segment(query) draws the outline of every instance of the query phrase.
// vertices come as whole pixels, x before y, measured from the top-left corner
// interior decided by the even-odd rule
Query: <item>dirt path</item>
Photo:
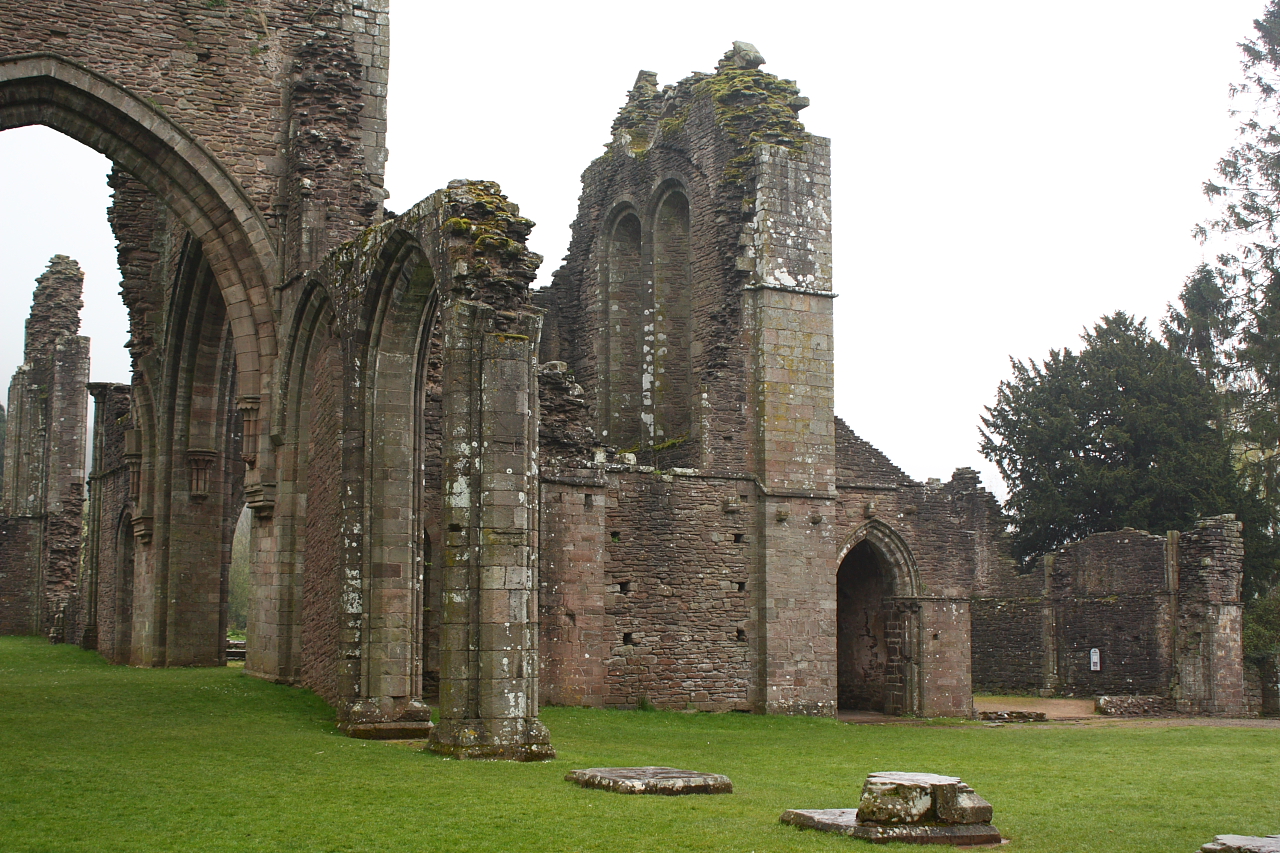
[[[974,700],[975,711],[1024,711],[1045,713],[1049,720],[1072,720],[1086,718],[1095,716],[1094,701],[1090,699],[1072,699],[1008,696],[976,696]]]
[[[975,711],[1021,711],[1044,712],[1050,724],[1067,725],[1146,727],[1202,726],[1207,727],[1236,727],[1280,729],[1280,719],[1234,718],[1178,716],[1152,717],[1117,717],[1097,715],[1094,711],[1093,699],[1068,699],[1010,696],[982,696],[974,698]],[[867,711],[839,711],[838,718],[843,722],[868,725],[923,725],[928,721],[893,716]]]

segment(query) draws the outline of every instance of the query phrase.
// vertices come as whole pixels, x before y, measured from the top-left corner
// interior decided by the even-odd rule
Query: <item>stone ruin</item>
[[[420,736],[446,754],[535,760],[553,754],[537,711],[543,703],[832,715],[842,708],[928,716],[971,716],[973,667],[990,668],[986,629],[998,615],[1057,650],[1036,660],[1074,662],[1084,635],[1036,634],[1043,617],[1008,558],[999,506],[969,468],[946,481],[915,482],[834,415],[829,142],[804,128],[797,85],[764,71],[759,51],[737,42],[714,69],[665,86],[641,71],[614,123],[608,149],[587,168],[567,259],[546,288],[531,290],[541,259],[524,244],[533,225],[493,182],[455,181],[397,216],[383,209],[389,0],[272,0],[193,4],[176,0],[67,0],[55,9],[5,2],[0,20],[0,129],[41,123],[112,159],[110,222],[117,239],[133,369],[129,384],[93,383],[92,468],[85,472],[87,343],[75,333],[70,261],[56,258],[48,274],[58,311],[39,294],[27,337],[32,348],[10,391],[0,529],[0,631],[60,637],[134,667],[224,665],[229,561],[237,521],[248,508],[252,570],[246,673],[315,690],[353,736]],[[1147,583],[1135,596],[1176,605],[1188,638],[1174,671],[1205,713],[1235,710],[1235,527],[1218,521],[1190,551],[1178,587]]]
[[[732,782],[727,776],[659,766],[596,768],[571,771],[564,779],[585,788],[592,788],[627,794],[654,794],[671,796],[694,794],[716,794],[733,792]]]
[[[1280,835],[1257,837],[1233,835],[1220,835],[1215,837],[1213,841],[1205,844],[1200,849],[1200,853],[1280,853]]]
[[[865,781],[858,807],[854,809],[788,810],[780,817],[781,822],[799,827],[832,832],[881,843],[895,842],[928,844],[975,845],[999,844],[1002,840],[998,830],[991,825],[993,810],[991,804],[958,778],[927,773],[879,772],[870,774]]]

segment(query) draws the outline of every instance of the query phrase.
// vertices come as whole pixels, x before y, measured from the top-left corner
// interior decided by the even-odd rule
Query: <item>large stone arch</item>
[[[139,582],[130,661],[143,666],[221,663],[223,622],[219,598],[222,519],[215,517],[222,500],[204,501],[205,483],[224,483],[242,448],[229,446],[235,417],[226,395],[238,392],[245,430],[243,454],[252,469],[252,504],[269,515],[273,480],[272,447],[256,416],[271,411],[270,373],[276,353],[276,324],[269,293],[281,277],[272,235],[246,191],[217,158],[159,107],[108,78],[60,56],[44,53],[0,57],[0,130],[39,124],[52,128],[107,156],[163,203],[190,236],[189,246],[181,251],[167,307],[166,334],[156,355],[137,364],[135,387],[138,431],[132,451],[142,479],[133,527],[138,538],[137,567]],[[223,365],[224,348],[232,359]],[[219,469],[201,478],[217,462]]]
[[[152,104],[106,78],[55,54],[41,53],[0,58],[0,130],[39,124],[59,131],[101,153],[142,182],[173,211],[202,246],[222,293],[235,340],[240,389],[243,394],[263,394],[264,363],[276,354],[275,322],[270,307],[269,290],[279,279],[279,267],[269,228],[239,183],[198,141]]]
[[[428,720],[430,712],[423,703],[424,635],[424,547],[428,516],[439,516],[439,508],[429,506],[428,492],[438,493],[439,483],[428,483],[424,475],[426,395],[429,378],[427,362],[440,304],[437,276],[418,235],[393,227],[373,266],[364,309],[368,332],[367,348],[358,368],[364,436],[359,477],[366,491],[358,522],[366,537],[359,574],[361,581],[358,593],[364,603],[361,666],[353,692],[363,700],[351,713],[351,720]],[[348,572],[348,601],[357,592]]]

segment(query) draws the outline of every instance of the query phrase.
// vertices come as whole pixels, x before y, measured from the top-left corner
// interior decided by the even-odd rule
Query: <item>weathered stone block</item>
[[[1200,848],[1200,853],[1280,853],[1280,835],[1276,835],[1264,837],[1254,837],[1234,835],[1219,835],[1211,842],[1207,843]]]
[[[629,794],[648,794],[671,795],[732,793],[733,789],[732,782],[727,776],[658,766],[595,768],[573,771],[565,776],[566,781],[574,782],[585,788],[594,788]]]

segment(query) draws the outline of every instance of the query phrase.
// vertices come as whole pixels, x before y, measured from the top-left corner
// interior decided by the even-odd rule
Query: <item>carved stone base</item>
[[[861,824],[857,822],[858,809],[825,809],[821,810],[787,810],[780,818],[781,822],[799,827],[831,832],[881,843],[895,842],[902,843],[964,845],[968,846],[1001,844],[1002,838],[998,830],[989,824],[943,825],[902,824],[898,825]]]
[[[531,718],[493,720],[443,720],[433,729],[427,749],[436,753],[462,759],[529,761],[551,760],[555,758],[555,751],[550,744],[549,733],[539,720]]]

